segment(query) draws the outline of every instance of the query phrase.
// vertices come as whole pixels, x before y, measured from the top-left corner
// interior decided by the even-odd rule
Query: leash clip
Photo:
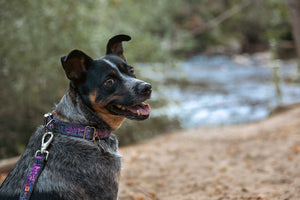
[[[48,153],[47,149],[51,143],[53,139],[53,133],[51,132],[47,132],[43,135],[41,149],[37,151],[36,152],[35,156],[37,156],[38,153],[45,154],[46,154],[46,156],[45,160],[47,160],[49,155],[49,151]],[[47,141],[46,138],[49,134],[50,137]]]

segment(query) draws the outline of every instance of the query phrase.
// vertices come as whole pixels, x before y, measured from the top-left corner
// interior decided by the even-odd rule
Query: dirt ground
[[[123,166],[120,189],[120,200],[146,200],[150,199],[163,200],[275,200],[300,200],[300,107],[296,106],[290,110],[281,113],[262,121],[250,124],[226,127],[210,128],[203,128],[192,130],[169,133],[137,145],[121,148],[120,151],[123,156]]]
[[[123,166],[120,187],[120,200],[247,200],[300,200],[300,105],[262,121],[245,125],[211,128],[203,128],[192,130],[187,130],[165,134],[139,144],[121,148],[120,152],[123,156]],[[3,173],[0,177],[0,182],[5,178]]]

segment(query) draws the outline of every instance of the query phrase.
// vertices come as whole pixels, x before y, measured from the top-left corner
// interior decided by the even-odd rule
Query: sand
[[[120,151],[123,156],[123,166],[120,189],[120,200],[146,200],[150,199],[169,200],[274,200],[300,200],[300,107],[298,106],[262,121],[250,124],[225,127],[207,128],[202,128],[169,133],[136,145],[121,148]]]

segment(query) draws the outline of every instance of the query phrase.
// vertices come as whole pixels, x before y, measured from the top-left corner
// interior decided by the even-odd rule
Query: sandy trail
[[[300,106],[265,120],[251,124],[216,128],[207,128],[169,133],[137,145],[121,148],[120,151],[123,156],[123,166],[120,189],[120,200],[145,200],[149,199],[170,200],[268,200],[300,200]]]

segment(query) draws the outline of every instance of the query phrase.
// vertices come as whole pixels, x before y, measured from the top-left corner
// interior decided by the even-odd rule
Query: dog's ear
[[[126,61],[126,59],[123,53],[123,47],[122,42],[125,41],[130,41],[131,39],[131,37],[127,35],[121,34],[122,35],[117,35],[113,37],[108,41],[106,49],[106,55],[109,54],[115,54],[121,58],[125,61]]]
[[[66,56],[61,57],[61,62],[67,76],[70,80],[77,82],[84,80],[87,72],[88,68],[93,60],[92,58],[91,58],[83,52],[79,50],[75,49],[76,50],[73,50]]]

